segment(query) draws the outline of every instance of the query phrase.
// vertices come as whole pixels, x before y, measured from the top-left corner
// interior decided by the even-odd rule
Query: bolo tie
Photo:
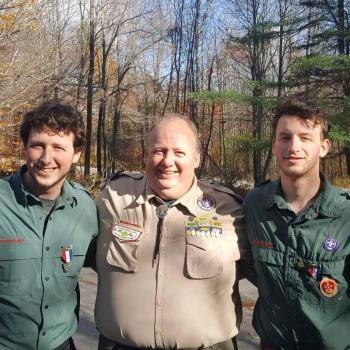
[[[156,209],[156,214],[158,218],[157,229],[156,236],[156,240],[153,254],[152,265],[152,269],[154,266],[156,261],[159,254],[160,240],[161,242],[163,223],[164,219],[168,213],[168,208],[169,208],[167,204],[160,204]]]

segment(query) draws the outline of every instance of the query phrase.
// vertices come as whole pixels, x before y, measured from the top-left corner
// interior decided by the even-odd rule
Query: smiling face
[[[72,132],[67,133],[54,131],[49,129],[37,130],[39,129],[31,129],[27,143],[24,147],[24,154],[28,171],[24,173],[23,180],[25,184],[32,193],[38,197],[49,199],[54,199],[58,197],[61,191],[61,188],[66,177],[70,170],[73,163],[77,162],[81,154],[81,150],[75,150],[73,144],[74,140],[74,136]]]
[[[161,198],[166,200],[179,198],[187,192],[193,184],[195,168],[199,167],[200,156],[197,149],[196,138],[193,132],[187,123],[181,118],[171,117],[173,118],[167,118],[156,125],[149,136],[148,149],[144,160],[146,165],[147,181],[154,192]]]
[[[281,177],[285,176],[291,178],[309,177],[311,179],[315,179],[319,177],[320,159],[326,156],[330,148],[329,139],[322,139],[321,124],[314,125],[313,121],[308,119],[303,119],[297,116],[291,115],[283,115],[278,121],[272,147],[273,154],[276,156],[277,163],[280,169]]]

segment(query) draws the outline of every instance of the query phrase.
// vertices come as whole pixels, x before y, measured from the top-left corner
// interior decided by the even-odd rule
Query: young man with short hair
[[[78,276],[91,241],[97,234],[98,229],[96,208],[93,201],[82,186],[66,179],[73,163],[77,162],[83,149],[85,141],[84,123],[80,114],[68,105],[53,101],[48,101],[25,114],[20,130],[24,150],[25,164],[13,175],[0,181],[0,349],[19,350],[71,350],[75,349],[72,337],[77,328],[79,303]]]
[[[349,293],[350,275],[350,197],[348,193],[331,185],[320,172],[320,159],[325,157],[331,147],[327,135],[329,128],[326,118],[320,109],[295,99],[289,99],[277,107],[272,126],[272,149],[280,170],[280,179],[275,182],[265,182],[250,192],[247,197],[244,206],[249,239],[251,244],[258,278],[259,297],[254,311],[253,324],[261,339],[261,349],[268,350],[280,349],[287,350],[319,350],[326,349],[343,350],[350,347],[349,329],[350,321],[350,297]]]

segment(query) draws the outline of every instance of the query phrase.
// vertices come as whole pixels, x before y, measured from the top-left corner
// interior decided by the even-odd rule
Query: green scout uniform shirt
[[[283,196],[280,182],[265,183],[250,192],[247,197],[244,205],[248,235],[252,248],[258,278],[259,296],[254,312],[253,325],[264,342],[277,349],[287,349],[294,350],[305,346],[310,349],[326,349],[339,350],[350,349],[350,196],[345,191],[335,188],[325,181],[324,186],[317,198],[304,212],[297,216],[288,206]],[[319,283],[325,278],[333,279],[333,288],[328,290]]]
[[[77,316],[74,311],[78,309],[78,274],[84,262],[84,258],[91,240],[96,235],[98,226],[96,208],[93,201],[80,185],[66,181],[63,186],[62,194],[57,200],[50,215],[45,216],[39,199],[24,190],[20,171],[5,180],[0,180],[0,349],[8,349],[43,350],[54,349],[68,339],[75,331],[77,327]],[[68,247],[73,245],[73,256],[71,260],[70,267],[61,260],[62,247]]]

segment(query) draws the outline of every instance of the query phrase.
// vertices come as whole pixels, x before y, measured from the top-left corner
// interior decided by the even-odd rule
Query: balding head
[[[147,181],[154,192],[162,199],[177,199],[184,195],[191,187],[195,176],[194,171],[199,165],[200,158],[198,137],[198,133],[193,123],[189,118],[179,115],[167,115],[155,124],[149,134],[147,141],[147,152],[145,158]]]

